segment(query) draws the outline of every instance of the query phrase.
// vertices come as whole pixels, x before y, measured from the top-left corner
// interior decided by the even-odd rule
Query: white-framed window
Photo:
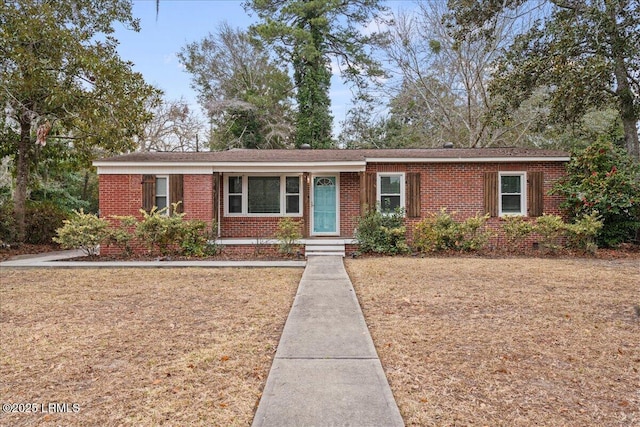
[[[300,216],[302,211],[301,182],[301,176],[297,175],[231,175],[226,176],[225,183],[226,203],[225,214],[231,216]]]
[[[301,184],[300,177],[294,176],[286,176],[285,179],[285,214],[301,214],[301,200],[300,193]]]
[[[243,179],[242,176],[228,176],[227,205],[227,209],[229,213],[242,213],[242,183]]]
[[[168,176],[155,176],[155,206],[160,210],[169,206],[169,180]]]
[[[520,215],[526,215],[526,172],[501,172],[499,175],[499,216]]]
[[[389,213],[393,212],[398,208],[405,209],[405,177],[404,173],[378,173],[377,178],[377,200],[379,208],[382,213]]]

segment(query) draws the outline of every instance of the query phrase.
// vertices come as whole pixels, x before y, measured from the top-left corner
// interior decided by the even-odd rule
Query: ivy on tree
[[[364,34],[360,29],[368,25],[378,16],[383,16],[386,10],[378,0],[248,0],[245,7],[255,12],[262,21],[250,29],[263,41],[272,47],[284,64],[291,64],[296,88],[297,107],[295,145],[309,144],[313,148],[329,148],[334,145],[331,134],[333,117],[330,112],[331,59],[335,59],[342,72],[343,78],[355,84],[358,89],[365,89],[368,78],[383,75],[380,64],[373,59],[368,49],[383,41],[379,33]]]

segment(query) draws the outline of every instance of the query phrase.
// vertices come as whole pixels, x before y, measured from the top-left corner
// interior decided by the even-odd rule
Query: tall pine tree
[[[331,61],[335,60],[344,78],[363,90],[369,78],[383,75],[380,65],[371,55],[370,48],[384,39],[379,33],[364,33],[362,29],[384,14],[385,9],[379,0],[248,0],[246,7],[254,11],[262,21],[251,28],[264,42],[272,47],[283,63],[292,64],[297,102],[295,145],[309,144],[313,148],[328,148],[333,146],[332,135],[332,118],[330,108]]]

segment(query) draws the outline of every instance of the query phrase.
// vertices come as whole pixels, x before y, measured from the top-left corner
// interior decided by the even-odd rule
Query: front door
[[[312,223],[312,235],[338,235],[338,205],[337,200],[338,193],[337,189],[338,185],[338,181],[336,176],[316,176],[313,178]]]

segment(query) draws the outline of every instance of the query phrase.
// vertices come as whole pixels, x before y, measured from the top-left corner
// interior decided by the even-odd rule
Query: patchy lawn
[[[407,426],[451,426],[455,425],[500,426],[639,426],[640,419],[640,312],[640,264],[637,260],[536,259],[488,259],[451,257],[418,259],[403,258],[350,260],[346,263],[383,365]]]
[[[2,403],[32,403],[41,404],[58,403],[79,404],[79,412],[63,413],[45,413],[37,406],[38,413],[0,413],[0,425],[58,425],[75,426],[98,425],[250,425],[303,269],[225,269],[17,270],[3,269],[0,273],[0,391]]]

